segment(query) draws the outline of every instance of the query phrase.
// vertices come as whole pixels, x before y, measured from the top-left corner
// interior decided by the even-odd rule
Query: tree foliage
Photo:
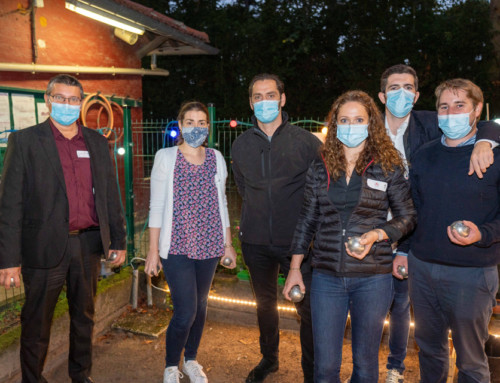
[[[284,80],[287,99],[286,110],[293,116],[325,117],[333,100],[344,91],[351,89],[363,89],[376,98],[379,88],[379,78],[385,68],[398,63],[413,65],[419,75],[421,96],[417,108],[434,109],[433,89],[444,79],[455,77],[469,78],[482,87],[488,100],[494,90],[490,84],[489,71],[493,61],[488,1],[484,0],[336,0],[233,0],[181,0],[171,1],[135,0],[209,34],[212,45],[220,49],[220,54],[215,56],[158,57],[158,66],[169,70],[172,74],[165,79],[144,78],[144,117],[174,117],[183,100],[196,99],[206,103],[215,103],[218,115],[226,117],[244,117],[251,114],[248,103],[248,83],[255,74],[263,72],[277,73]]]

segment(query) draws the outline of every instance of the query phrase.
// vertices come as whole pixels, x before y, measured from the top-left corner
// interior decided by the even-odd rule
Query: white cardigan
[[[150,196],[149,228],[161,228],[159,242],[159,252],[161,258],[167,259],[171,243],[173,214],[173,183],[175,163],[177,155],[178,146],[162,149],[156,153],[151,175]],[[227,176],[227,170],[225,161],[222,155],[218,150],[212,149],[216,156],[216,169],[215,182],[218,194],[218,199],[222,225],[223,229],[224,244],[226,240],[226,228],[230,226],[225,189],[225,184]]]

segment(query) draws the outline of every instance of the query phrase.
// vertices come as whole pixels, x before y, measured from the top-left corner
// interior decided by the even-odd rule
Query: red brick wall
[[[36,64],[55,65],[71,65],[140,68],[142,63],[136,55],[134,47],[114,37],[114,27],[93,20],[66,9],[64,0],[44,0],[44,8],[38,8],[36,12],[36,33],[38,56]],[[16,10],[19,3],[26,8],[30,5],[28,0],[1,0],[0,5],[0,12],[3,16],[1,21],[0,54],[0,62],[30,64],[32,60],[30,21],[30,13],[23,14],[16,12],[5,15],[7,12]],[[82,74],[76,76],[80,79],[86,92],[94,92],[99,91],[105,95],[138,99],[142,98],[142,76],[120,75],[100,75]],[[45,90],[48,80],[55,74],[45,73],[0,72],[0,86],[5,86],[29,89]],[[133,108],[133,119],[141,119],[141,109]]]

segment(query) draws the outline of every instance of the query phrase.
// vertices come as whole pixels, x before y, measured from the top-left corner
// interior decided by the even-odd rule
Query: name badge
[[[371,179],[367,179],[367,185],[371,188],[377,190],[379,190],[385,192],[387,189],[387,182],[380,181]]]
[[[89,153],[88,151],[81,150],[77,150],[77,157],[80,158],[90,158]]]

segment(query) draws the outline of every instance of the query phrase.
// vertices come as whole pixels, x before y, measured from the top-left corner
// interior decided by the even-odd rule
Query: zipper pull
[[[342,232],[342,236],[345,236],[345,229],[343,229]]]

